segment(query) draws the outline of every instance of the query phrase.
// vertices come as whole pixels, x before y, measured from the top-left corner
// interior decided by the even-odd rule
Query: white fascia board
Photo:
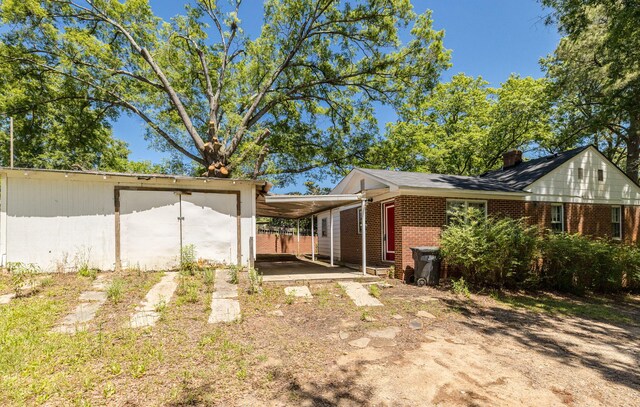
[[[356,200],[361,199],[362,195],[360,194],[342,194],[338,195],[265,195],[265,203],[295,203],[318,202],[352,202]]]
[[[485,199],[523,200],[531,193],[525,191],[521,192],[482,191],[475,191],[450,188],[399,188],[399,195],[433,196],[438,197],[449,197],[447,198],[459,197]]]

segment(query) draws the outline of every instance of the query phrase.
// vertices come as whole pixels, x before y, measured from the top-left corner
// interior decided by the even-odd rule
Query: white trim
[[[387,262],[395,262],[395,246],[393,251],[388,251],[388,232],[386,235],[387,239],[385,239],[385,232],[387,232],[388,223],[387,214],[387,208],[393,205],[394,211],[394,217],[395,215],[395,200],[388,200],[384,202],[381,202],[382,220],[382,235],[381,237],[383,250],[382,251],[382,261]],[[394,260],[388,260],[386,257],[387,254],[394,254]],[[395,233],[394,235],[394,241],[395,239]],[[395,219],[394,222],[395,225]]]
[[[516,200],[523,201],[531,192],[505,192],[483,191],[473,191],[448,188],[432,188],[416,189],[404,188],[399,190],[399,195],[427,196],[466,199],[476,199],[493,200],[497,199],[510,200]]]
[[[338,195],[265,195],[265,203],[299,203],[336,201],[341,202],[353,202],[358,200],[361,198],[361,194],[342,194]]]
[[[619,216],[618,221],[620,232],[620,236],[616,237],[613,236],[613,232],[611,236],[613,240],[622,240],[623,236],[623,209],[621,205],[611,205],[611,225],[615,224],[614,223],[613,220],[613,209],[616,208],[619,210]]]
[[[550,206],[552,208],[550,212],[550,217],[551,215],[550,223],[553,231],[553,208],[556,207],[560,207],[561,211],[560,210],[561,222],[561,233],[564,233],[566,230],[565,212],[564,203],[551,203]]]
[[[463,199],[452,198],[450,199],[446,199],[445,208],[445,224],[448,224],[447,220],[448,214],[448,207],[450,202],[460,202],[464,203],[465,211],[468,210],[469,204],[470,203],[482,203],[484,204],[485,214],[485,219],[488,215],[488,202],[487,200],[483,200]]]

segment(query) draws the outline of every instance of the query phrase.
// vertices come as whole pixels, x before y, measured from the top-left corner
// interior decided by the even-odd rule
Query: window
[[[363,209],[359,208],[357,210],[357,234],[361,234],[362,232],[362,210]]]
[[[551,228],[553,232],[559,233],[564,232],[564,208],[562,204],[552,204],[551,207]]]
[[[613,206],[611,209],[612,239],[621,239],[622,235],[621,222],[622,215],[620,206]]]
[[[321,235],[322,237],[326,237],[327,235],[327,218],[322,218],[321,221]]]
[[[579,167],[581,168],[578,168],[578,179],[581,180],[584,178],[584,173],[583,168]]]
[[[486,201],[480,201],[458,200],[448,200],[446,208],[446,224],[450,224],[454,217],[461,212],[465,215],[470,208],[478,210],[486,217],[487,213],[487,205]]]
[[[600,168],[597,172],[598,181],[604,181],[604,171],[601,169]]]

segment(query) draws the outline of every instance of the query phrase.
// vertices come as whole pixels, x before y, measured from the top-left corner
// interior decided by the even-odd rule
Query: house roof
[[[480,176],[480,182],[488,181],[501,183],[517,190],[521,190],[552,171],[590,147],[591,145],[585,146],[528,161],[524,161],[512,167],[490,171]]]
[[[389,183],[401,188],[427,188],[450,189],[458,189],[483,192],[522,192],[521,190],[499,181],[477,177],[411,172],[404,172],[387,170],[369,169],[357,168],[358,171],[376,178],[385,183]]]

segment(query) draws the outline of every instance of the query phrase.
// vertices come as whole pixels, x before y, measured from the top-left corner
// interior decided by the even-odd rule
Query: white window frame
[[[553,203],[555,204],[551,204],[551,210],[550,215],[551,219],[551,227],[552,231],[562,233],[566,232],[565,231],[565,215],[564,204],[560,203]],[[558,206],[560,209],[560,222],[554,222],[553,215],[553,208],[557,208]],[[560,223],[561,225],[561,230],[557,231],[553,229],[553,225]]]
[[[357,208],[357,234],[360,235],[362,234],[362,208]]]
[[[611,206],[611,213],[612,235],[612,239],[615,240],[621,240],[622,238],[623,233],[622,222],[622,207],[619,205],[613,205],[615,206]],[[619,236],[614,236],[613,233],[613,225],[617,223],[618,224],[619,230]],[[618,217],[617,222],[615,221],[614,216],[614,210],[617,209],[618,213]]]
[[[321,237],[327,237],[328,222],[328,218],[324,217],[321,220]]]
[[[480,203],[484,204],[484,213],[485,219],[488,215],[488,200],[460,199],[447,199],[445,207],[445,223],[449,225],[449,203],[462,203],[463,205],[462,210],[466,212],[469,207],[469,203]]]

